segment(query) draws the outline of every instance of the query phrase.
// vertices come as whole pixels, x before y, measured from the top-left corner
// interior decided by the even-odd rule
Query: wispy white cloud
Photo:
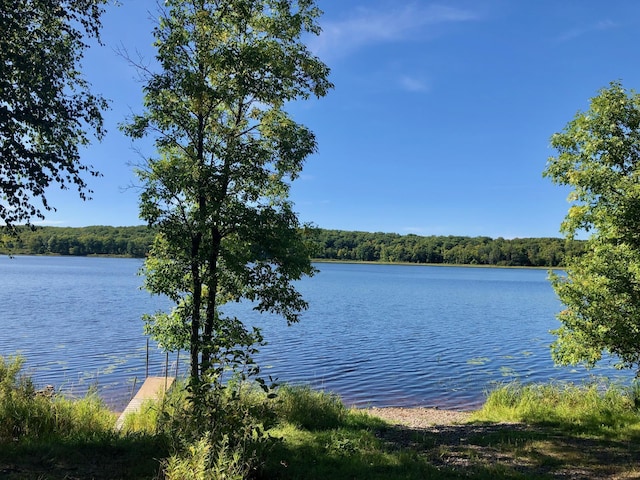
[[[414,77],[406,75],[400,78],[399,81],[400,86],[407,91],[412,92],[420,93],[421,92],[427,92],[430,90],[430,86],[428,82],[419,78]]]
[[[320,36],[314,38],[310,44],[311,50],[322,57],[333,56],[345,56],[365,47],[378,44],[399,41],[416,36],[416,32],[437,24],[463,22],[479,19],[478,15],[471,11],[440,5],[430,5],[426,6],[416,3],[412,3],[398,8],[385,10],[381,8],[377,9],[361,8],[355,11],[351,17],[340,21],[330,21],[322,24],[323,31]]]
[[[62,226],[67,225],[70,223],[68,221],[64,220],[43,220],[39,221],[37,221],[31,222],[35,225],[44,226]]]
[[[426,233],[427,229],[426,229],[422,227],[417,227],[407,226],[409,227],[405,227],[401,228],[402,232],[408,233],[421,234]]]
[[[586,26],[574,28],[565,32],[558,37],[558,41],[568,41],[582,36],[590,33],[608,30],[616,28],[620,25],[611,20],[603,20],[594,24]]]
[[[431,226],[425,227],[409,226],[401,228],[400,234],[413,234],[421,236],[438,235],[443,235],[448,233],[445,232],[451,232],[453,228],[452,226],[438,225],[433,225]]]

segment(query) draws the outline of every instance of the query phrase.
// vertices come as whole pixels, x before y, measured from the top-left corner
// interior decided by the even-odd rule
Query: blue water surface
[[[434,406],[458,409],[476,409],[485,398],[485,392],[498,383],[515,380],[526,382],[568,381],[581,382],[599,374],[626,380],[630,376],[613,370],[608,361],[589,372],[579,368],[555,367],[549,354],[550,330],[558,327],[555,315],[561,308],[543,270],[486,268],[321,263],[318,274],[297,284],[310,306],[299,324],[288,327],[283,319],[256,314],[248,304],[232,304],[223,309],[261,328],[268,343],[258,357],[264,373],[283,381],[306,384],[338,393],[349,406]],[[143,279],[137,275],[142,261],[133,259],[70,257],[0,257],[0,355],[22,354],[27,360],[27,370],[40,385],[51,384],[72,394],[81,394],[94,385],[108,404],[117,409],[127,403],[135,384],[146,376],[146,339],[143,334],[142,314],[169,307],[169,302],[139,289]],[[149,374],[163,373],[167,358],[152,343]],[[169,371],[174,374],[176,357],[169,356]]]

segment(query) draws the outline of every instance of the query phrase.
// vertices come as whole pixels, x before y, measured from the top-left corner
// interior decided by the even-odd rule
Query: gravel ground
[[[469,420],[472,414],[471,412],[466,412],[446,410],[442,410],[434,408],[407,408],[386,407],[382,408],[373,408],[365,409],[369,414],[383,419],[395,425],[400,425],[412,428],[425,428],[438,425],[450,425],[463,423]]]

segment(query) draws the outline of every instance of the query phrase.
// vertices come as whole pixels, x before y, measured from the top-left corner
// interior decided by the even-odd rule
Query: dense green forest
[[[309,237],[315,245],[314,258],[327,260],[481,265],[554,267],[563,265],[565,256],[569,252],[580,252],[583,243],[579,241],[570,242],[557,238],[494,239],[487,237],[401,235],[392,233],[374,233],[319,229],[309,231]],[[25,229],[21,231],[19,239],[5,238],[0,247],[0,254],[15,254],[96,255],[111,255],[135,257],[144,257],[153,240],[154,231],[146,226],[125,227],[94,226],[79,228],[44,227],[33,230]]]
[[[123,227],[101,226],[92,226],[79,228],[63,227],[41,227],[34,230],[26,228],[19,230],[19,238],[5,237],[0,243],[0,253],[5,254],[55,255],[70,255],[75,256],[98,255],[138,257],[144,257],[153,241],[155,235],[153,231],[145,226]]]
[[[569,252],[579,252],[583,242],[576,241],[570,242],[557,238],[527,238],[506,240],[502,238],[451,236],[434,236],[402,235],[390,233],[370,233],[320,229],[315,232],[314,238],[320,247],[316,257],[322,259],[443,264],[518,266],[533,266],[554,267],[563,265],[565,255]]]

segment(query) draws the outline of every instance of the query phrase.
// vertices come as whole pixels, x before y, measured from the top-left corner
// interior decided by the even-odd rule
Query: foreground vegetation
[[[323,260],[413,263],[420,264],[453,264],[540,267],[552,267],[563,266],[568,255],[581,254],[583,247],[583,241],[567,241],[557,238],[494,239],[486,237],[401,235],[392,233],[374,233],[319,229],[306,231],[308,238],[314,245],[314,258]],[[0,241],[0,254],[59,255],[106,255],[136,257],[142,258],[148,254],[155,235],[155,230],[143,226],[127,227],[94,226],[80,228],[44,227],[34,230],[22,229],[19,238],[6,238],[4,244]]]
[[[229,425],[244,425],[244,430],[223,433],[213,445],[205,437],[193,439],[184,407],[188,402],[180,387],[160,403],[147,403],[140,413],[129,417],[121,431],[114,431],[115,418],[94,395],[75,401],[37,394],[28,378],[20,376],[20,360],[0,361],[0,477],[11,479],[122,479],[151,479],[266,478],[297,479],[546,478],[636,478],[640,473],[640,421],[638,389],[606,384],[581,386],[543,385],[525,386],[509,384],[491,393],[482,409],[474,413],[468,423],[415,428],[391,424],[360,410],[347,409],[336,396],[302,387],[281,387],[275,400],[252,388],[241,388],[241,395],[225,399]],[[225,430],[225,424],[209,426],[213,429]]]

